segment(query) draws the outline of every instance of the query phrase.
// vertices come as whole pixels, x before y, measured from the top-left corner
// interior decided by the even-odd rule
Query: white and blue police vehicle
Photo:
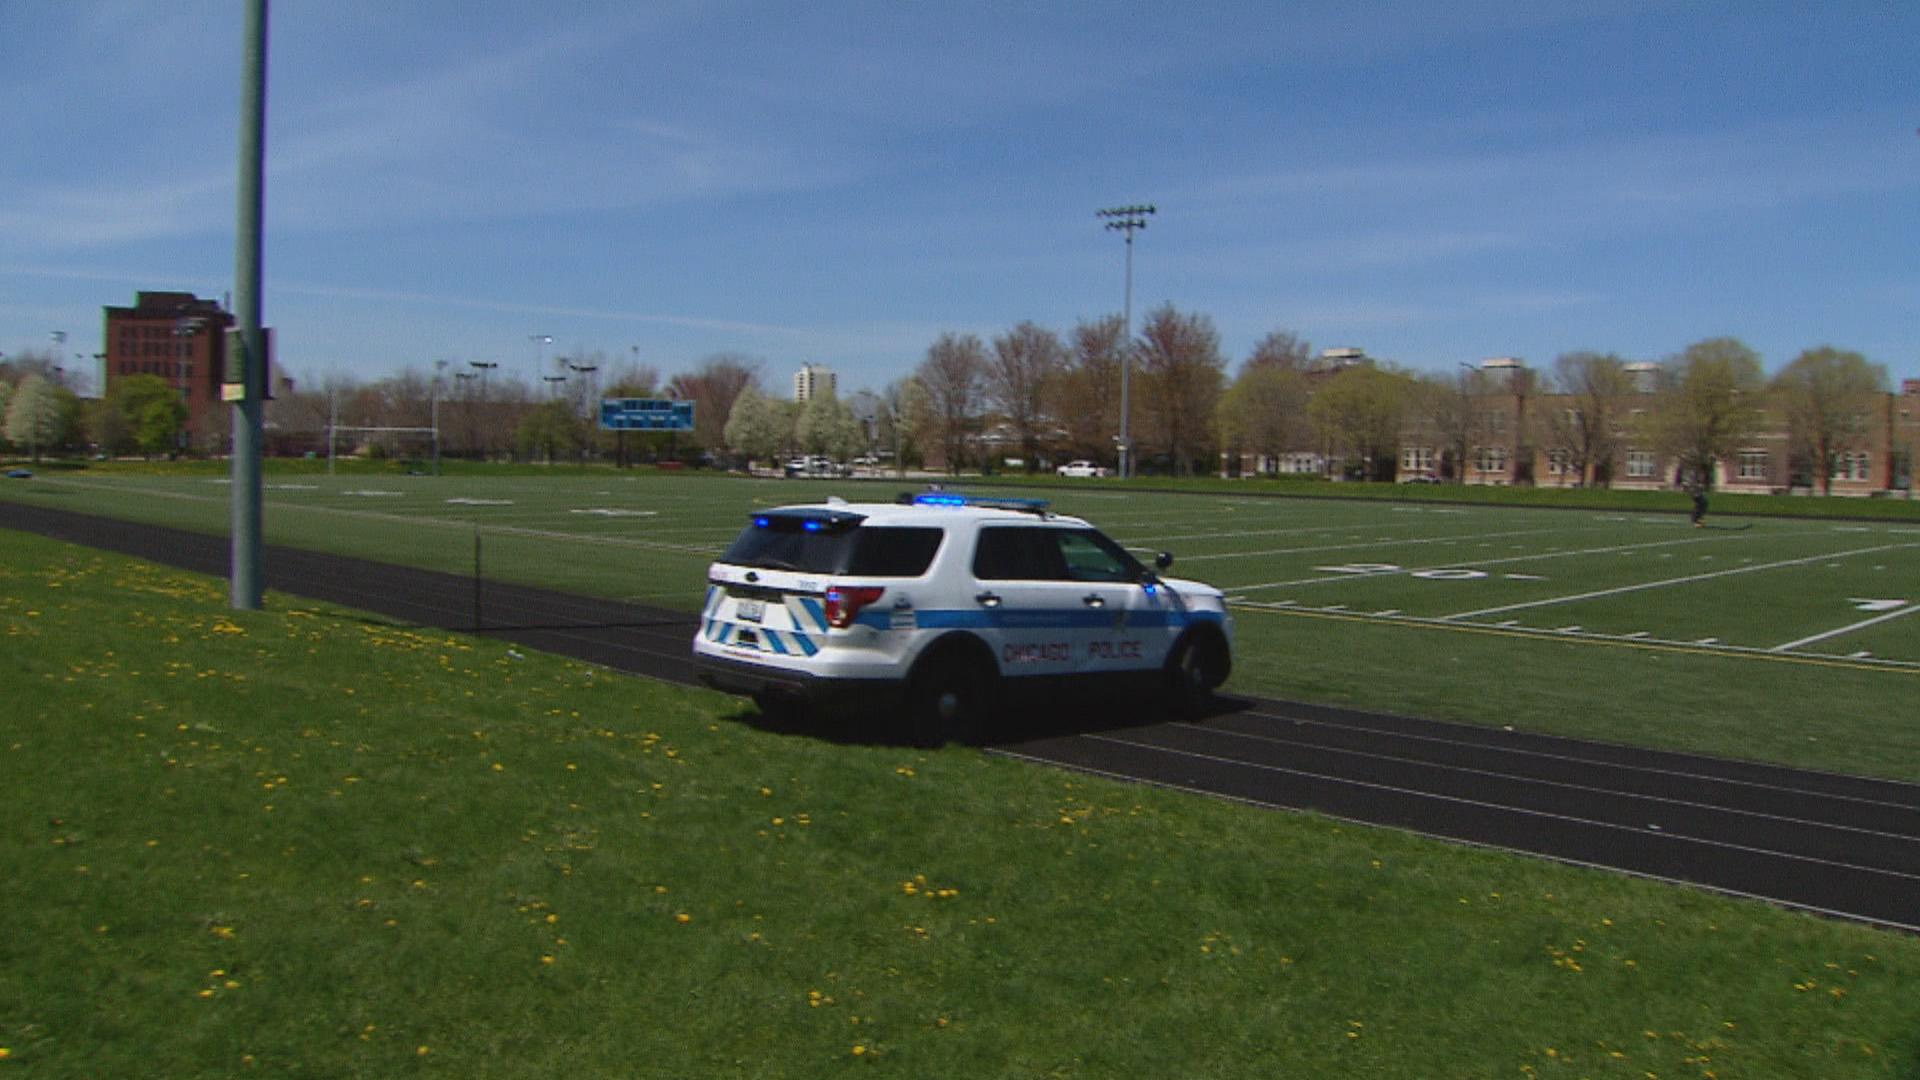
[[[1042,501],[986,498],[936,491],[884,503],[825,502],[756,511],[732,545],[712,565],[693,652],[700,678],[713,688],[750,695],[768,713],[825,703],[903,708],[909,734],[920,741],[977,737],[999,707],[1021,704],[1029,690],[1153,688],[1183,712],[1200,710],[1231,671],[1233,626],[1219,589],[1161,575],[1173,558],[1163,551],[1150,568],[1083,519],[1051,513]]]

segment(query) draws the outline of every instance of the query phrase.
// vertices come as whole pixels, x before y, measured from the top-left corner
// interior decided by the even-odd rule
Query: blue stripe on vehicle
[[[1024,609],[1020,610],[918,610],[918,627],[929,629],[951,629],[958,628],[1015,630],[1026,629],[1100,629],[1113,627],[1115,613],[1107,609],[1076,608],[1045,610]],[[1148,611],[1127,611],[1126,626],[1131,629],[1143,629],[1171,625],[1184,625],[1185,616],[1180,613]]]
[[[819,648],[808,635],[796,632],[791,635],[805,656],[810,657],[818,652]]]
[[[789,650],[782,641],[778,632],[762,628],[761,637],[775,654],[786,655]]]
[[[806,596],[796,597],[804,612],[812,621],[813,625],[807,628],[826,631],[829,627],[822,604],[816,599]]]

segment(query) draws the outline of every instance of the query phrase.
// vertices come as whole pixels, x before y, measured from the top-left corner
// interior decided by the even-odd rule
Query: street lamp
[[[1146,216],[1156,213],[1156,208],[1148,203],[1097,210],[1095,216],[1106,219],[1105,229],[1123,232],[1126,246],[1126,264],[1123,327],[1122,386],[1119,449],[1119,475],[1123,480],[1131,476],[1130,405],[1129,389],[1132,345],[1131,340],[1131,298],[1133,233],[1147,226]]]
[[[551,335],[541,334],[531,334],[528,339],[536,344],[536,367],[535,371],[536,377],[540,377],[544,364],[544,347],[554,341]]]
[[[488,402],[487,385],[487,373],[499,366],[498,362],[468,361],[469,365],[477,370],[481,385],[481,400],[484,406]],[[487,445],[487,440],[478,440],[482,443],[483,461],[490,455],[490,445]]]

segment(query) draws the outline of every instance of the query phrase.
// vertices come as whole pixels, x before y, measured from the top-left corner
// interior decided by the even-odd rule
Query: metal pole
[[[232,564],[229,605],[235,609],[255,610],[261,607],[260,565],[262,556],[261,473],[262,399],[266,390],[264,340],[261,325],[261,283],[268,0],[247,0],[242,68],[242,93],[237,204],[235,303],[243,368],[240,396],[233,409],[234,436],[231,469]]]
[[[1133,456],[1130,435],[1130,375],[1132,348],[1131,333],[1132,247],[1134,232],[1148,226],[1144,216],[1155,214],[1156,208],[1149,203],[1098,210],[1095,216],[1108,219],[1105,228],[1123,233],[1126,245],[1122,356],[1121,409],[1120,423],[1119,476],[1124,479],[1132,475]]]

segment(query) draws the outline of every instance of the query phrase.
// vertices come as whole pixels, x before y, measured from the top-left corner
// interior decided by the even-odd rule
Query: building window
[[[1402,451],[1401,464],[1401,472],[1411,474],[1425,474],[1431,472],[1433,465],[1433,449],[1428,447],[1404,447]]]
[[[1869,463],[1869,455],[1865,452],[1855,451],[1836,454],[1832,462],[1831,479],[1839,480],[1864,481],[1868,479]]]
[[[1649,479],[1655,476],[1655,457],[1651,451],[1636,450],[1628,452],[1626,474],[1629,478],[1638,479]]]
[[[1486,473],[1500,473],[1506,470],[1508,463],[1508,450],[1503,446],[1483,446],[1476,449],[1475,464],[1477,470]]]
[[[1562,449],[1550,449],[1548,453],[1548,474],[1554,476],[1563,476],[1571,472],[1569,451]]]
[[[1765,481],[1768,475],[1768,454],[1764,451],[1740,451],[1738,458],[1737,478],[1742,481]]]

